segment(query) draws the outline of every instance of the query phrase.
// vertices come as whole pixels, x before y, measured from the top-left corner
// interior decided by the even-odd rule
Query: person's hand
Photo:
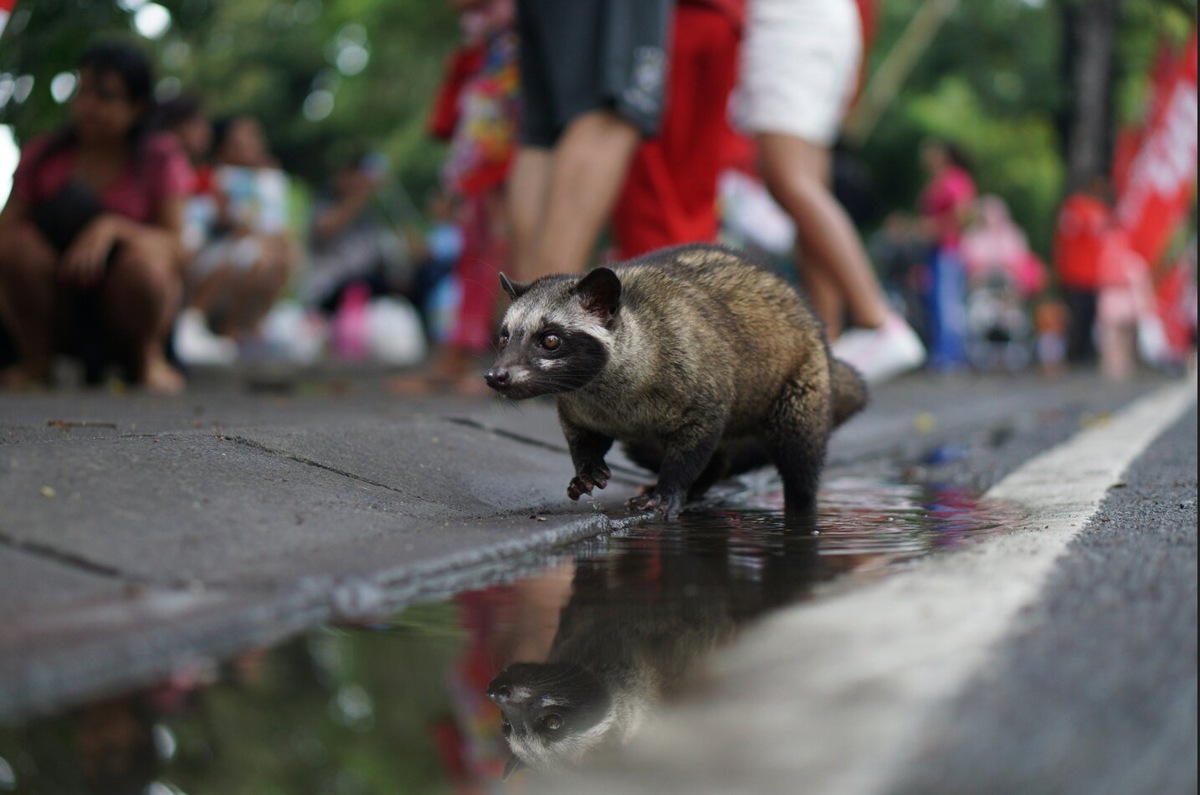
[[[144,229],[135,228],[126,233],[122,241],[122,246],[129,259],[150,263],[169,263],[175,260],[178,244],[178,239],[166,230],[154,228]]]
[[[104,214],[95,219],[80,232],[63,257],[59,275],[63,282],[80,287],[93,287],[103,277],[105,262],[117,240],[116,221],[111,215]]]

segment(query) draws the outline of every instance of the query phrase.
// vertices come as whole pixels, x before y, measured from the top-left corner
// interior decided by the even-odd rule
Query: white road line
[[[864,795],[881,792],[915,749],[923,725],[985,665],[994,646],[1013,629],[1023,608],[1034,603],[1059,557],[1134,459],[1196,399],[1195,381],[1164,388],[1128,406],[1105,423],[1084,430],[1069,441],[1033,459],[992,488],[986,496],[1025,506],[1030,517],[1012,531],[952,554],[936,557],[879,582],[776,613],[715,659],[695,697],[665,714],[616,757],[596,768],[597,776],[571,782],[574,792],[798,793],[824,795]]]

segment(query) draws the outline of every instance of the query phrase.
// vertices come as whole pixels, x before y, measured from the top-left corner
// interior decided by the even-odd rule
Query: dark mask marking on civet
[[[613,272],[602,268],[606,272],[598,277],[587,276],[572,287],[565,285],[562,277],[544,279],[529,285],[514,283],[502,276],[502,286],[515,301],[507,313],[497,343],[500,351],[495,364],[484,377],[492,388],[510,398],[517,399],[576,390],[586,385],[600,373],[608,362],[611,339],[609,324],[616,310],[621,285]]]
[[[528,767],[543,768],[586,751],[588,735],[595,734],[599,740],[607,732],[603,722],[609,717],[611,698],[602,681],[587,668],[571,663],[513,663],[498,674],[487,687],[487,696],[501,709],[503,734],[514,755]]]

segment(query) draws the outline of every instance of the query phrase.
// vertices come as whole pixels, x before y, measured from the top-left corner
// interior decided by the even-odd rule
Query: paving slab
[[[81,440],[72,444],[27,442],[4,447],[4,475],[0,479],[0,504],[7,506],[0,522],[0,537],[16,545],[54,551],[139,581],[166,585],[191,582],[265,584],[323,568],[323,552],[404,536],[406,549],[422,548],[425,555],[458,551],[462,541],[441,530],[451,521],[553,511],[560,515],[587,514],[590,506],[565,499],[569,459],[437,418],[418,418],[383,426],[354,420],[312,429],[258,429],[236,436],[166,434]],[[615,507],[634,492],[615,483],[604,496]]]

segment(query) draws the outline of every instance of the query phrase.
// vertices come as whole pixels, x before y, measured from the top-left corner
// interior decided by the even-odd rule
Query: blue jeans
[[[966,281],[964,267],[957,249],[940,246],[933,251],[931,263],[932,285],[926,297],[930,330],[930,365],[935,369],[954,369],[965,365],[967,361],[966,350],[967,319],[966,314]]]

